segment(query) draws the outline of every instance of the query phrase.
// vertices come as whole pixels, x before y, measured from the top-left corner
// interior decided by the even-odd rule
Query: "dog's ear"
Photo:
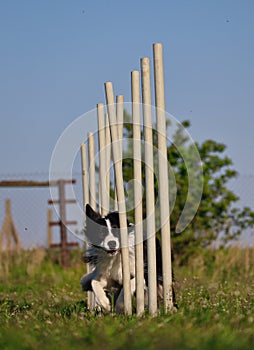
[[[86,204],[86,216],[92,220],[95,221],[99,219],[100,218],[101,218],[100,214],[94,211],[90,205],[88,204]]]
[[[127,226],[128,224],[127,229],[129,234],[134,232],[134,224],[129,222],[127,219]]]

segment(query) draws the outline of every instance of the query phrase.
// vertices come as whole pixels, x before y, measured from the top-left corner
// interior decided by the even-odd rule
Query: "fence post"
[[[47,246],[49,249],[52,243],[52,235],[53,237],[52,230],[52,226],[50,224],[53,220],[52,221],[53,217],[53,214],[52,209],[48,209],[47,212]]]
[[[58,181],[59,199],[59,205],[60,221],[60,225],[61,245],[61,263],[64,268],[66,268],[68,263],[68,259],[67,240],[67,234],[66,221],[65,194],[65,184],[64,180],[60,180]]]
[[[3,224],[0,233],[0,253],[3,248],[4,237],[5,239],[6,237],[6,249],[8,255],[11,250],[15,250],[18,253],[21,249],[21,245],[18,233],[14,224],[14,223],[11,212],[11,201],[12,200],[9,199],[5,200],[5,215]],[[13,241],[14,246],[12,248],[12,239]]]

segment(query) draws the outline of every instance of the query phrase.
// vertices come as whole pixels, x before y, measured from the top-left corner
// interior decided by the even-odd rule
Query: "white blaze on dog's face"
[[[102,243],[107,250],[118,250],[120,247],[119,235],[117,236],[116,237],[113,233],[114,230],[116,234],[116,230],[119,231],[119,228],[112,229],[111,223],[109,219],[105,219],[108,231],[108,235],[107,235]]]

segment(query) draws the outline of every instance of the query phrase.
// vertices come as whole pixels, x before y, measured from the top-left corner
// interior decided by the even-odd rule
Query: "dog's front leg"
[[[115,309],[117,313],[123,313],[124,311],[124,288],[122,287],[121,291],[118,297],[116,302]],[[132,278],[130,282],[131,286],[131,296],[133,296],[136,289],[136,281],[135,277],[133,278]]]
[[[94,272],[83,275],[80,281],[81,287],[82,285],[82,290],[85,291],[92,291],[91,280],[92,282],[93,277],[93,273]]]
[[[92,286],[93,291],[95,295],[96,301],[105,311],[110,312],[111,308],[111,306],[109,300],[106,295],[105,291],[104,290],[104,286],[105,288],[107,284],[106,280],[102,279],[100,280],[92,280],[91,284]]]

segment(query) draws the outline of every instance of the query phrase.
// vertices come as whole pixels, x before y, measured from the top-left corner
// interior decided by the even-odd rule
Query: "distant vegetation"
[[[174,190],[175,200],[170,220],[174,254],[181,258],[183,264],[187,263],[189,256],[197,254],[204,248],[210,247],[216,241],[223,246],[228,243],[236,240],[245,229],[253,227],[254,223],[254,211],[247,207],[238,209],[237,204],[239,198],[233,191],[229,189],[229,181],[237,176],[237,172],[233,168],[233,162],[229,157],[225,155],[226,145],[217,142],[213,140],[207,140],[199,144],[190,144],[185,132],[190,126],[190,122],[187,120],[178,125],[173,136],[171,144],[168,145],[168,157],[170,166],[169,173],[175,177],[176,187],[172,186],[172,179],[169,179],[169,185],[170,191]],[[189,181],[189,177],[195,178],[197,171],[200,166],[194,158],[194,147],[198,151],[202,162],[203,180],[203,192],[199,207],[193,219],[184,231],[180,233],[176,233],[176,226],[185,205],[188,191]],[[125,111],[124,135],[128,139],[127,150],[125,151],[123,163],[124,179],[126,184],[133,178],[132,139],[132,130],[131,117]],[[154,184],[155,198],[158,198],[158,182],[155,175]],[[156,147],[157,141],[157,136],[154,131],[154,144]],[[192,206],[190,202],[189,209],[189,214],[192,218]],[[143,211],[145,217],[145,194],[144,192]],[[183,153],[188,162],[188,169],[183,158]],[[143,182],[145,185],[145,172],[143,168]],[[128,215],[133,216],[133,211],[130,211]],[[129,196],[128,201],[132,197],[129,191]],[[167,128],[171,127],[169,120]],[[199,181],[195,186],[200,186]],[[195,201],[195,197],[191,200]]]

